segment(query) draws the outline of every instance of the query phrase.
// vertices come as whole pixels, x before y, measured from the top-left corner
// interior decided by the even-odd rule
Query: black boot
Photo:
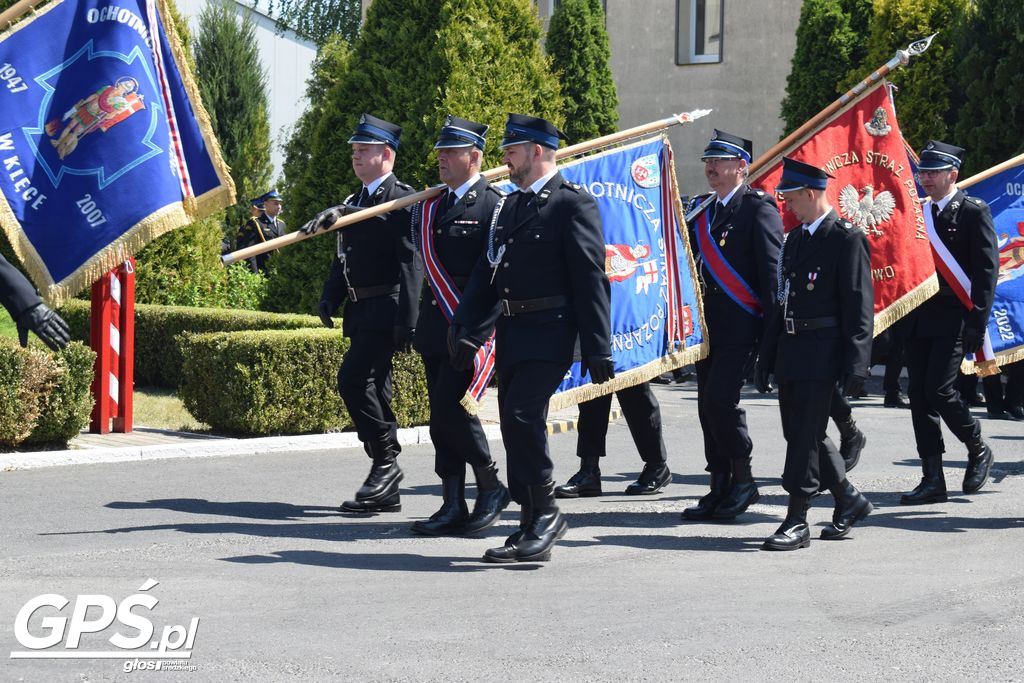
[[[854,524],[869,515],[873,510],[873,504],[845,478],[841,483],[830,489],[835,499],[835,506],[831,525],[822,530],[820,538],[827,540],[839,539],[847,535]]]
[[[554,482],[549,481],[542,484],[530,486],[528,490],[530,500],[531,516],[530,521],[516,547],[515,556],[517,562],[540,562],[549,560],[553,544],[567,532],[568,526],[555,503]]]
[[[396,512],[401,510],[399,488],[403,475],[397,463],[398,447],[375,443],[372,448],[368,446],[368,451],[372,452],[373,462],[369,474],[357,493],[354,501],[345,501],[341,506],[341,510],[347,512]]]
[[[645,495],[657,493],[671,481],[671,473],[665,462],[659,463],[646,463],[637,481],[631,484],[626,488],[625,493],[629,495]]]
[[[866,436],[858,429],[852,415],[844,421],[836,421],[841,436],[839,450],[840,454],[844,461],[845,471],[849,472],[858,464],[862,451],[866,444]]]
[[[733,459],[733,483],[729,493],[715,508],[712,514],[713,519],[724,520],[733,519],[747,510],[749,506],[759,500],[759,491],[752,476],[749,458]]]
[[[463,535],[465,531],[465,526],[469,516],[465,496],[464,475],[459,476],[450,476],[442,478],[442,488],[443,502],[441,508],[428,519],[414,522],[411,527],[412,531],[419,534],[432,536],[453,535]]]
[[[694,521],[705,521],[711,519],[715,509],[726,497],[730,490],[732,479],[732,472],[723,472],[711,471],[710,476],[710,492],[701,498],[696,506],[686,508],[681,515],[683,519]]]
[[[482,558],[483,562],[498,563],[512,563],[516,561],[516,553],[525,531],[532,519],[532,512],[528,498],[521,506],[519,529],[508,537],[502,546],[486,550]]]
[[[942,465],[941,455],[921,457],[923,477],[918,486],[911,492],[901,496],[899,504],[908,505],[917,505],[941,502],[946,502],[948,498]]]
[[[507,487],[498,480],[496,464],[492,462],[485,466],[474,468],[477,487],[477,494],[473,511],[465,525],[465,534],[475,534],[487,529],[495,523],[503,510],[507,507],[511,499]]]
[[[970,494],[979,491],[987,482],[994,459],[994,455],[992,451],[979,435],[967,442],[968,452],[968,462],[963,481],[963,493]]]
[[[910,408],[909,402],[908,404],[899,392],[894,393],[887,393],[884,398],[883,405],[888,408],[900,408],[905,409]]]
[[[810,546],[810,534],[806,519],[806,515],[811,500],[807,497],[790,495],[786,518],[774,534],[764,541],[763,549],[767,550],[788,551]]]
[[[570,478],[567,483],[556,488],[556,497],[561,498],[594,497],[602,495],[602,491],[599,464],[599,457],[593,456],[581,456],[581,463],[579,471]]]

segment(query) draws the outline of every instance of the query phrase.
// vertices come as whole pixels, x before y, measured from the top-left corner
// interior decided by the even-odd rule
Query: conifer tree
[[[351,169],[348,140],[361,113],[368,112],[404,127],[394,169],[398,178],[418,188],[437,183],[435,141],[444,116],[450,113],[493,126],[485,154],[485,166],[499,165],[501,156],[498,146],[508,111],[542,116],[562,125],[560,89],[540,44],[541,28],[535,7],[527,0],[376,0],[369,6],[365,23],[353,45],[347,67],[328,92],[311,141],[307,170],[290,190],[299,198],[315,198],[315,203],[291,215],[294,227],[315,215],[316,210],[338,203],[360,186]],[[315,264],[301,281],[305,284],[289,304],[290,311],[314,312],[328,267]],[[325,254],[334,246],[333,236],[311,239],[331,245],[323,247]]]
[[[883,64],[912,42],[938,32],[927,52],[913,58],[908,66],[893,70],[888,77],[897,87],[896,109],[904,138],[915,149],[919,149],[930,139],[950,140],[956,116],[953,110],[954,90],[958,87],[956,73],[961,68],[956,62],[953,47],[960,23],[967,14],[972,0],[876,0],[873,15],[869,22],[869,48],[865,57],[865,64],[871,68]],[[850,80],[860,80],[864,73],[849,73]]]
[[[957,85],[956,92],[963,100],[956,110],[955,133],[949,141],[967,149],[961,176],[965,178],[1024,152],[1024,12],[1023,4],[1001,0],[977,0],[974,11],[964,25],[958,40]]]
[[[618,116],[617,108],[618,102],[615,84],[609,63],[610,55],[609,39],[605,26],[605,16],[601,0],[563,0],[550,18],[545,48],[552,61],[552,65],[562,87],[565,122],[564,131],[573,143],[612,133],[617,130]]]
[[[871,0],[804,0],[796,33],[796,47],[791,64],[791,71],[787,79],[786,93],[781,104],[781,117],[784,122],[784,135],[790,133],[819,112],[847,89],[842,85],[849,72],[857,72],[865,53],[866,33],[864,24],[868,17]]]
[[[269,190],[271,169],[269,120],[265,73],[255,36],[255,24],[247,11],[239,18],[224,1],[208,4],[199,15],[199,29],[194,45],[197,78],[202,99],[226,163],[230,168],[237,192],[238,204],[227,211],[226,236],[233,241],[236,232],[248,217],[248,200]]]

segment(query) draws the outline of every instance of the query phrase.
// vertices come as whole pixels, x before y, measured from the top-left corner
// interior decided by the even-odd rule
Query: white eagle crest
[[[889,220],[894,213],[896,202],[891,192],[883,191],[873,196],[874,189],[872,185],[866,185],[860,192],[864,193],[863,199],[852,184],[848,184],[840,191],[839,200],[840,209],[843,215],[855,225],[876,236],[884,234],[879,228],[881,224]]]

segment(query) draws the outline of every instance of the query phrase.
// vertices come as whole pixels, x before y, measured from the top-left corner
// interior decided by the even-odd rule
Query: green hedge
[[[320,319],[314,316],[294,314],[279,314],[242,310],[137,304],[135,308],[135,355],[134,376],[136,386],[156,386],[176,390],[181,381],[182,358],[176,339],[183,333],[193,333],[269,329],[293,329],[321,327]],[[73,338],[89,342],[89,302],[71,300],[59,312],[71,325]]]
[[[180,354],[184,359],[179,396],[193,416],[219,432],[262,435],[320,432],[351,427],[351,421],[337,392],[336,383],[337,370],[349,343],[337,329],[286,330],[228,332],[182,335],[179,339]],[[423,424],[429,418],[423,367],[418,354],[396,354],[394,362],[394,391],[393,408],[400,426]]]
[[[65,443],[77,434],[88,422],[93,403],[90,392],[95,354],[81,343],[72,343],[63,352],[55,353],[47,351],[37,342],[24,349],[9,339],[0,339],[0,448],[10,449],[24,443],[47,444]]]

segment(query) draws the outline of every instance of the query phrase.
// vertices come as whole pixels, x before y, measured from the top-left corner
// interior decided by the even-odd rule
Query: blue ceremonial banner
[[[988,332],[995,354],[996,362],[1001,365],[1024,359],[1024,156],[1015,165],[985,179],[974,183],[965,182],[962,187],[971,195],[984,200],[991,209],[997,236],[999,251],[999,273],[992,312],[988,325]]]
[[[46,301],[58,305],[128,258],[153,238],[234,203],[234,189],[174,31],[165,30],[169,20],[162,0],[59,0],[28,16],[0,37],[0,225]]]
[[[605,268],[611,284],[611,339],[616,378],[607,384],[591,385],[589,375],[580,376],[580,362],[574,363],[550,403],[551,409],[557,409],[648,380],[670,370],[703,358],[707,352],[695,270],[685,229],[668,139],[657,137],[559,165],[565,179],[579,184],[597,201],[602,217],[606,255]]]

